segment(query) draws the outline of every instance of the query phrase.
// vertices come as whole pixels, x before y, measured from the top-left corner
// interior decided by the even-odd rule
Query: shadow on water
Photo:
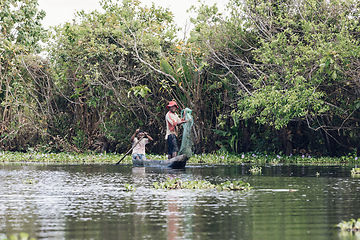
[[[262,166],[262,173],[252,174],[249,170],[251,165],[217,166],[189,166],[181,170],[175,170],[164,168],[134,168],[128,165],[10,165],[0,165],[0,213],[2,217],[0,221],[0,233],[10,234],[24,231],[39,239],[348,239],[332,227],[341,221],[360,218],[360,179],[352,177],[349,166],[302,166],[270,165]],[[210,190],[157,190],[152,187],[154,182],[165,181],[169,178],[180,178],[184,180],[206,180],[212,183],[220,183],[230,180],[241,180],[250,183],[253,188],[250,192],[234,192]],[[127,183],[135,187],[135,191],[125,191]],[[285,191],[292,189],[297,191]]]

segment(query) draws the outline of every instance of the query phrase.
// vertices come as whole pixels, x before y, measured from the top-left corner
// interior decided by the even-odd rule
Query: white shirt
[[[132,153],[135,154],[133,153],[140,154],[145,154],[145,146],[149,141],[149,139],[148,138],[144,138],[133,148]],[[138,142],[138,138],[136,136],[133,141],[133,146]]]

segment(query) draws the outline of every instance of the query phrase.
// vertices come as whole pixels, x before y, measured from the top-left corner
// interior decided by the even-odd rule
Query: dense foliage
[[[38,108],[41,101],[40,95],[42,90],[38,90],[42,84],[43,79],[35,77],[32,73],[36,71],[41,71],[42,66],[39,63],[39,58],[35,54],[39,52],[40,48],[39,42],[46,37],[45,31],[41,26],[41,20],[45,17],[45,12],[37,9],[38,4],[36,0],[14,0],[10,1],[1,1],[0,6],[0,99],[1,103],[0,108],[0,144],[9,149],[16,148],[21,145],[25,145],[29,142],[31,137],[27,139],[26,135],[30,135],[38,137],[39,131],[43,124],[41,120],[43,112]]]
[[[165,149],[165,129],[164,118],[168,101],[175,99],[182,108],[188,107],[193,111],[194,121],[193,129],[196,153],[210,152],[221,149],[232,153],[253,152],[309,155],[356,155],[360,149],[359,120],[359,79],[358,75],[360,51],[359,42],[359,2],[355,0],[315,1],[286,1],[230,0],[226,14],[220,13],[216,6],[203,5],[190,8],[198,15],[191,20],[193,27],[187,39],[178,39],[179,30],[173,21],[173,15],[169,10],[153,5],[148,7],[135,0],[111,1],[105,0],[101,2],[104,11],[78,12],[75,20],[50,29],[48,33],[40,26],[45,13],[38,9],[37,0],[3,0],[0,6],[0,93],[1,105],[0,146],[3,150],[22,151],[36,150],[51,152],[75,151],[124,152],[130,147],[129,136],[139,127],[146,130],[155,140],[148,146],[151,153],[163,153]],[[39,55],[41,42],[46,43],[43,54]]]

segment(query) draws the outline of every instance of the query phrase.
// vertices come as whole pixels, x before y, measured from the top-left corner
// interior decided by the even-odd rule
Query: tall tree
[[[228,7],[229,13],[225,16],[218,16],[212,9],[205,6],[198,10],[199,16],[194,32],[199,40],[199,44],[206,45],[209,53],[208,62],[217,66],[216,73],[229,79],[229,83],[239,94],[230,99],[237,101],[237,106],[229,109],[233,110],[231,122],[237,121],[226,131],[227,124],[220,123],[217,132],[231,139],[232,149],[242,151],[249,151],[249,144],[239,144],[249,142],[253,145],[252,150],[264,150],[264,146],[277,151],[283,151],[289,154],[296,148],[328,149],[324,153],[334,154],[337,148],[349,151],[359,147],[358,134],[358,82],[355,73],[359,56],[358,27],[358,1],[259,1],[248,1],[230,0]],[[254,127],[249,135],[249,125]],[[270,139],[274,139],[277,144],[273,145]],[[210,19],[213,24],[208,24]],[[220,129],[226,129],[221,133]]]
[[[26,69],[25,62],[32,61],[30,56],[40,51],[40,41],[46,37],[46,33],[41,25],[41,21],[45,16],[45,12],[38,9],[38,5],[37,0],[2,0],[0,4],[0,88],[0,97],[1,101],[0,112],[1,119],[0,134],[1,135],[0,142],[8,141],[18,133],[23,128],[30,127],[35,127],[36,124],[33,124],[31,116],[24,112],[31,111],[31,107],[27,101],[29,97],[32,98],[31,94],[27,91],[29,85],[33,85],[30,80],[24,77],[24,69]],[[31,100],[36,101],[36,99]]]
[[[246,94],[239,104],[239,110],[236,114],[245,119],[254,117],[258,123],[272,126],[276,129],[286,129],[293,121],[303,123],[318,133],[330,154],[335,154],[336,146],[347,147],[351,138],[354,142],[359,138],[357,123],[359,119],[358,108],[359,91],[357,78],[352,71],[357,64],[360,54],[358,31],[359,1],[313,1],[247,1],[244,11],[249,20],[247,24],[248,28],[257,34],[261,45],[253,51],[257,68],[251,68],[252,72],[258,76],[250,81],[252,90],[251,94]],[[290,134],[294,134],[295,129],[288,129]],[[349,147],[357,148],[356,144]]]
[[[165,109],[166,96],[164,97],[159,94],[160,83],[161,78],[152,66],[154,62],[159,62],[162,53],[166,51],[172,44],[176,30],[173,24],[173,15],[166,9],[154,6],[148,7],[141,6],[139,1],[125,0],[121,2],[102,1],[103,13],[95,11],[87,14],[82,11],[78,13],[77,22],[65,24],[57,27],[53,37],[54,43],[49,52],[56,71],[56,84],[68,101],[62,108],[70,115],[67,123],[69,131],[62,134],[70,136],[70,141],[75,140],[80,148],[96,149],[101,146],[103,150],[109,149],[109,145],[113,144],[112,149],[127,148],[129,143],[127,139],[131,129],[142,127],[148,129],[154,129],[157,133],[163,118],[157,109]],[[161,147],[156,141],[154,146]],[[56,125],[51,128],[56,132]]]

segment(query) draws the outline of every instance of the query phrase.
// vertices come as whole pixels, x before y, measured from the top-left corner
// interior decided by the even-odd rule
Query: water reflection
[[[190,166],[183,170],[174,170],[162,168],[134,168],[124,165],[115,167],[111,165],[54,165],[0,165],[0,233],[12,234],[24,231],[39,239],[305,239],[348,239],[346,234],[337,232],[332,227],[341,221],[360,218],[360,179],[352,177],[350,173],[351,167],[337,166],[262,166],[262,173],[257,175],[250,174],[248,165],[230,166]],[[230,180],[242,180],[250,183],[254,190],[246,193],[236,192],[219,192],[215,190],[156,190],[151,187],[154,182],[167,180],[167,178],[180,178],[184,180],[207,180],[213,183],[218,183]],[[130,192],[125,192],[125,184],[133,184],[137,190]],[[281,191],[284,189],[297,189],[297,192]],[[31,185],[23,182],[31,178]],[[357,239],[358,235],[353,233],[352,239]],[[316,172],[322,173],[316,178]]]
[[[178,206],[178,200],[176,196],[173,196],[169,194],[167,200],[168,205],[167,224],[167,239],[177,239],[180,237],[179,226],[179,221],[178,217],[179,213]]]
[[[360,238],[360,232],[354,232],[342,231],[338,233],[339,239],[342,240],[359,240]]]

